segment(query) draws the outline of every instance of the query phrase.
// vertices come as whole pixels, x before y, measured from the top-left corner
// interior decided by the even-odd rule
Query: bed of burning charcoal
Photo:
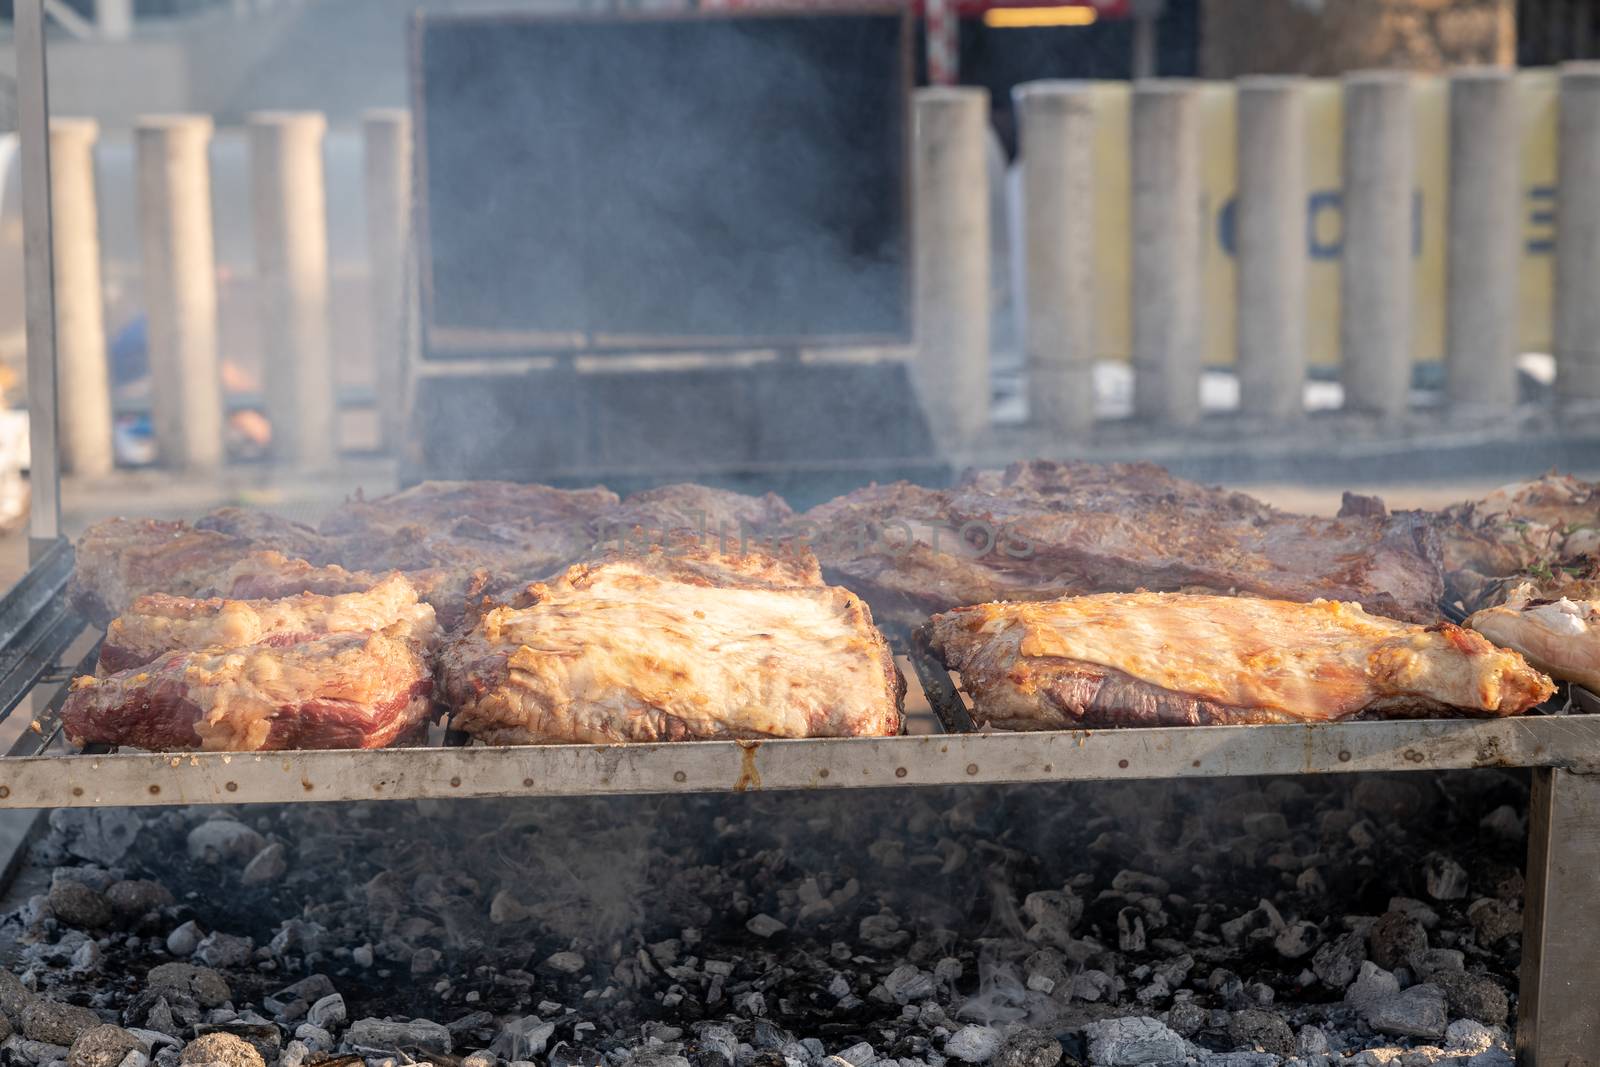
[[[477,801],[55,812],[6,900],[0,932],[0,1057],[8,1064],[102,1067],[397,1065],[592,1067],[1041,1067],[1159,1063],[1236,1067],[1330,1063],[1507,1065],[1519,946],[1527,781],[1514,772],[1463,774],[590,800]]]

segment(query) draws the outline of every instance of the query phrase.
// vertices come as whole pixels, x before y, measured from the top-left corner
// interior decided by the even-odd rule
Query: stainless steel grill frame
[[[1600,859],[1600,714],[1542,715],[1519,719],[1053,732],[1015,735],[948,734],[880,739],[714,742],[613,746],[421,747],[359,752],[141,754],[65,752],[57,714],[71,675],[91,667],[98,641],[66,603],[73,554],[60,531],[54,298],[44,0],[16,0],[15,12],[24,228],[33,504],[29,527],[32,570],[0,602],[0,727],[31,698],[34,715],[0,762],[0,809],[205,803],[250,803],[498,796],[543,796],[906,786],[1526,767],[1534,770],[1517,1044],[1523,1067],[1600,1065]]]

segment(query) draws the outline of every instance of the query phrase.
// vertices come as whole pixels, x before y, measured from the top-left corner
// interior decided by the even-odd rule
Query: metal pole
[[[1094,112],[1092,90],[1087,82],[1041,81],[1020,85],[1015,94],[1020,123],[1027,295],[1024,338],[1033,422],[1057,434],[1072,435],[1089,429],[1093,423],[1092,373],[1094,332],[1094,209],[1092,200]]]
[[[1171,426],[1188,426],[1200,418],[1201,342],[1201,248],[1202,214],[1198,93],[1192,82],[1156,78],[1135,84],[1132,95],[1131,130],[1131,206],[1133,299],[1132,340],[1135,415]]]
[[[990,391],[990,212],[987,146],[989,95],[983,88],[926,88],[916,92],[913,174],[915,379],[921,402],[933,425],[956,445],[970,444],[988,427]]]
[[[1346,408],[1394,418],[1407,410],[1411,380],[1411,328],[1413,191],[1415,186],[1413,101],[1410,75],[1401,72],[1371,71],[1346,75],[1344,87],[1343,199],[1344,237],[1341,265],[1341,366]]]
[[[58,409],[61,463],[65,472],[88,478],[106,477],[114,468],[112,412],[104,317],[94,157],[99,125],[92,119],[56,118],[51,120],[53,228],[55,259],[59,395]]]
[[[363,115],[366,224],[369,271],[370,315],[377,401],[384,446],[392,451],[400,446],[404,421],[403,400],[408,369],[405,347],[408,308],[405,263],[409,242],[412,200],[412,147],[410,113],[401,109],[375,109]]]
[[[1600,1061],[1600,971],[1593,964],[1600,947],[1600,797],[1600,777],[1555,769],[1536,769],[1532,784],[1516,1044],[1519,1063],[1531,1065],[1592,1065]]]
[[[1302,415],[1306,362],[1305,339],[1305,235],[1306,188],[1302,86],[1299,78],[1251,77],[1239,79],[1237,93],[1237,291],[1236,295],[1237,359],[1241,410],[1247,414],[1277,421]]]
[[[1517,318],[1519,205],[1520,191],[1518,153],[1507,148],[1518,143],[1518,121],[1515,80],[1509,71],[1486,68],[1455,72],[1450,81],[1446,385],[1448,398],[1453,404],[1500,408],[1512,406],[1518,398],[1515,363]]]
[[[1563,64],[1560,75],[1557,200],[1559,215],[1556,237],[1554,315],[1554,352],[1556,359],[1556,391],[1559,398],[1573,400],[1600,400],[1600,180],[1595,176],[1600,175],[1600,62]]]
[[[318,112],[263,112],[249,115],[255,238],[261,300],[266,392],[276,457],[308,470],[329,470],[338,456],[336,390],[330,343],[327,230],[323,145],[326,117]]]
[[[21,188],[23,205],[25,304],[30,442],[30,557],[35,559],[60,536],[60,497],[58,445],[54,276],[47,76],[43,0],[14,0],[14,39],[16,52]]]

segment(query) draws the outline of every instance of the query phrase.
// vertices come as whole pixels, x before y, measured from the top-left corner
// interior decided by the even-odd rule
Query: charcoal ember
[[[4,1015],[14,1027],[19,1027],[24,1010],[36,999],[35,993],[31,991],[8,969],[0,966],[0,1014]]]
[[[303,1067],[313,1054],[314,1050],[304,1042],[298,1039],[290,1041],[286,1044],[278,1059],[276,1067]]]
[[[1363,1010],[1363,1018],[1376,1032],[1401,1037],[1424,1038],[1434,1040],[1443,1038],[1449,1020],[1446,996],[1437,985],[1421,984],[1375,1000]]]
[[[508,1021],[490,1047],[498,1055],[507,1060],[529,1060],[544,1054],[548,1041],[555,1032],[556,1023],[534,1016],[527,1016]]]
[[[242,1018],[230,1021],[199,1024],[196,1028],[197,1035],[208,1036],[223,1034],[237,1038],[253,1047],[266,1063],[275,1063],[282,1046],[282,1033],[276,1025],[263,1021],[249,1021]]]
[[[149,1067],[151,1061],[149,1055],[142,1051],[136,1049],[128,1052],[120,1062],[120,1067]]]
[[[453,1046],[452,1038],[447,1028],[430,1020],[418,1019],[407,1022],[397,1022],[367,1017],[351,1023],[344,1036],[344,1044],[353,1049],[377,1051],[396,1051],[450,1054]]]
[[[1253,1008],[1233,1012],[1228,1021],[1228,1036],[1240,1051],[1263,1051],[1285,1056],[1294,1055],[1296,1050],[1295,1034],[1287,1021],[1279,1013]]]
[[[195,921],[189,920],[172,930],[166,940],[166,947],[171,954],[183,958],[191,957],[204,937],[204,933]]]
[[[1465,970],[1465,954],[1460,950],[1440,948],[1434,948],[1413,957],[1410,962],[1411,971],[1422,980],[1444,972],[1460,972]]]
[[[191,860],[211,864],[227,861],[247,862],[265,847],[267,841],[257,832],[234,819],[220,818],[200,823],[189,832],[187,839],[187,851]]]
[[[123,1012],[123,1022],[130,1030],[142,1027],[146,1029],[175,1037],[188,1031],[203,1019],[203,1011],[193,996],[171,988],[151,987],[135,993]]]
[[[1031,940],[1063,944],[1070,942],[1072,931],[1083,915],[1084,902],[1068,889],[1035,891],[1024,898],[1021,912],[1034,923],[1026,935]]]
[[[871,948],[881,951],[892,951],[910,942],[911,933],[900,929],[900,921],[893,913],[884,912],[863,917],[858,926],[858,936],[861,941]]]
[[[1331,1046],[1326,1033],[1322,1028],[1314,1025],[1303,1025],[1296,1034],[1295,1055],[1302,1059],[1308,1060],[1329,1055]]]
[[[194,959],[209,968],[234,968],[246,966],[250,963],[254,950],[252,939],[214,930],[200,941],[193,954]]]
[[[880,1062],[880,1058],[870,1043],[860,1042],[841,1051],[830,1058],[838,1060],[853,1067],[869,1067]]]
[[[175,993],[192,997],[202,1008],[215,1008],[230,1000],[232,996],[228,983],[216,970],[207,967],[175,962],[156,966],[147,973],[146,986],[153,990],[169,990]]]
[[[1434,853],[1425,858],[1424,873],[1428,895],[1435,900],[1456,900],[1465,897],[1468,887],[1468,875],[1466,869],[1454,859],[1439,853]]]
[[[102,1023],[101,1017],[89,1009],[42,998],[37,998],[22,1010],[19,1030],[30,1040],[69,1047],[80,1035]]]
[[[966,1025],[946,1039],[944,1051],[947,1056],[974,1064],[987,1063],[996,1056],[1002,1045],[1002,1037],[992,1028],[985,1025]]]
[[[1345,992],[1345,1003],[1359,1012],[1364,1012],[1374,1005],[1400,992],[1399,983],[1395,976],[1370,961],[1364,961],[1361,965],[1358,975]]]
[[[1523,815],[1510,805],[1500,805],[1478,821],[1481,828],[1510,841],[1521,842],[1527,833]]]
[[[116,915],[125,922],[137,919],[175,904],[172,893],[160,882],[142,879],[117,881],[105,891],[106,898]]]
[[[243,870],[240,877],[240,884],[246,886],[254,886],[271,884],[282,878],[288,869],[287,850],[282,842],[275,842],[265,846],[252,857]]]
[[[555,952],[544,960],[542,967],[547,970],[556,973],[569,975],[576,974],[583,970],[586,965],[585,958],[576,952],[568,951]]]
[[[112,906],[102,893],[81,882],[65,880],[54,883],[48,893],[48,900],[52,910],[59,920],[73,926],[90,929],[97,929],[111,925],[114,913]]]
[[[296,954],[308,957],[325,951],[330,938],[329,931],[320,923],[293,917],[280,923],[266,947],[271,955],[281,958],[291,954]]]
[[[1069,985],[1069,998],[1089,1002],[1114,1001],[1118,994],[1118,986],[1116,980],[1110,975],[1098,969],[1089,969],[1072,976]]]
[[[51,811],[49,819],[51,834],[67,854],[96,863],[113,864],[121,860],[135,840],[145,821],[137,811],[124,808],[101,809],[58,809]]]
[[[1316,923],[1302,920],[1286,924],[1277,934],[1273,943],[1275,949],[1284,959],[1294,960],[1301,959],[1315,948],[1320,940],[1320,931]]]
[[[1470,1019],[1493,1026],[1504,1025],[1509,1011],[1509,1001],[1505,990],[1493,979],[1481,974],[1471,974],[1460,971],[1441,970],[1428,977],[1428,982],[1439,987],[1445,993],[1451,1017]]]
[[[305,1022],[295,1028],[294,1039],[290,1044],[299,1043],[307,1052],[324,1053],[332,1052],[336,1045],[335,1037],[327,1030]],[[289,1051],[289,1046],[285,1046],[285,1051]]]
[[[24,1038],[12,1037],[5,1042],[5,1050],[10,1052],[17,1060],[25,1064],[42,1065],[57,1063],[65,1063],[69,1053],[69,1048],[57,1044],[35,1041]]]
[[[746,921],[745,926],[747,930],[758,937],[769,938],[787,929],[785,924],[769,915],[763,913],[752,917]]]
[[[1090,1062],[1103,1067],[1137,1067],[1169,1061],[1181,1061],[1186,1055],[1185,1043],[1181,1037],[1153,1017],[1136,1016],[1093,1022],[1083,1029],[1088,1040]]]
[[[1145,915],[1141,908],[1134,907],[1124,907],[1117,912],[1118,947],[1125,952],[1142,952],[1146,949],[1147,938],[1144,919]]]
[[[265,1062],[261,1054],[252,1044],[232,1034],[221,1032],[213,1032],[198,1037],[186,1045],[179,1060],[183,1067],[265,1067]]]
[[[1024,1027],[1012,1031],[1005,1038],[992,1060],[994,1067],[1055,1067],[1062,1062],[1063,1052],[1061,1044],[1053,1035],[1043,1030]]]
[[[182,1048],[169,1046],[157,1050],[152,1059],[154,1067],[181,1067]]]
[[[1388,971],[1406,965],[1412,956],[1426,951],[1429,946],[1427,932],[1420,919],[1402,912],[1391,911],[1384,914],[1373,927],[1370,936],[1371,960]]]
[[[1503,901],[1491,898],[1480,898],[1468,907],[1467,913],[1480,945],[1492,947],[1522,932],[1522,915],[1519,909]]]

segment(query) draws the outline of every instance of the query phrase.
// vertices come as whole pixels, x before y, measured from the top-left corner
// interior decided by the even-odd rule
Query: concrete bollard
[[[1600,176],[1600,66],[1598,62],[1564,64],[1561,69],[1558,132],[1558,223],[1556,235],[1554,314],[1554,345],[1557,368],[1556,389],[1559,398],[1573,400],[1600,400]]]
[[[1236,314],[1237,358],[1241,410],[1248,415],[1275,420],[1295,418],[1304,411],[1306,288],[1305,214],[1306,196],[1303,89],[1299,78],[1265,76],[1240,78],[1237,87]]]
[[[986,146],[989,100],[986,89],[964,88],[926,88],[916,92],[913,172],[915,381],[935,438],[963,446],[972,442],[988,428],[990,400],[990,206]]]
[[[1449,190],[1448,194],[1446,392],[1451,403],[1484,407],[1510,407],[1518,399],[1515,366],[1516,348],[1520,174],[1518,156],[1519,131],[1515,82],[1510,71],[1485,67],[1452,74],[1449,101]]]
[[[57,118],[50,121],[50,140],[58,393],[59,445],[63,471],[97,478],[109,474],[114,466],[112,414],[100,267],[100,246],[93,148],[98,136],[98,125],[93,119]]]
[[[409,370],[406,355],[408,305],[405,266],[410,236],[412,200],[411,182],[412,146],[410,113],[401,109],[374,109],[363,114],[364,176],[371,323],[377,404],[383,444],[391,450],[400,446],[405,422],[405,381]]]
[[[1393,417],[1403,413],[1408,405],[1411,376],[1411,304],[1413,285],[1414,110],[1410,75],[1402,72],[1366,71],[1347,75],[1344,80],[1343,199],[1340,325],[1341,371],[1346,409]]]
[[[1132,93],[1131,130],[1132,218],[1132,358],[1134,374],[1134,411],[1136,416],[1176,426],[1193,425],[1200,417],[1201,333],[1201,242],[1202,219],[1198,95],[1193,84],[1179,80],[1136,81]]]
[[[320,112],[260,112],[249,115],[254,233],[261,300],[265,392],[276,457],[306,470],[329,470],[338,456],[336,389],[330,343],[326,198],[322,147],[327,122]]]
[[[223,400],[218,360],[217,290],[208,148],[212,133],[211,118],[199,115],[164,115],[139,118],[136,133],[143,286],[148,318],[148,343],[152,384],[152,415],[159,453],[164,463],[191,470],[215,469],[224,461]]]
[[[1014,97],[1019,111],[1027,291],[1024,339],[1033,422],[1067,436],[1089,429],[1093,425],[1094,261],[1093,152],[1094,115],[1092,91],[1087,82],[1039,81],[1019,86]]]

